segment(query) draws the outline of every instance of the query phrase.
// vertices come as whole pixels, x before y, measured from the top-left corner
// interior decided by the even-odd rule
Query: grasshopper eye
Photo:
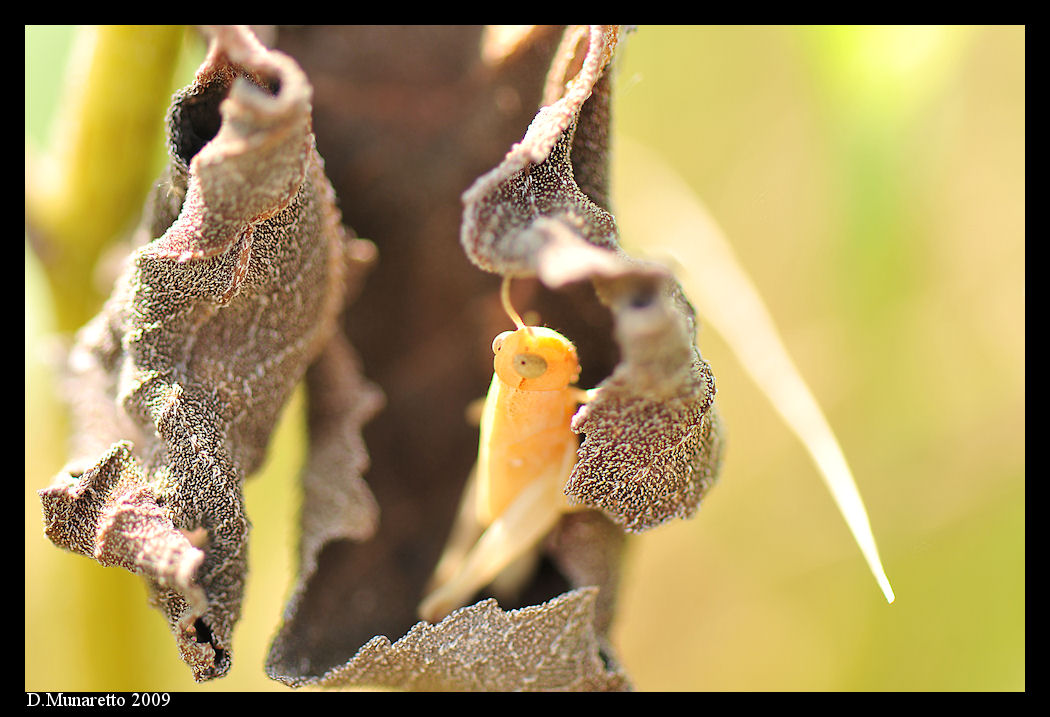
[[[528,379],[533,379],[541,376],[547,371],[547,361],[541,356],[535,353],[524,352],[516,354],[513,358],[513,365],[515,372],[523,378]]]
[[[516,332],[512,331],[504,331],[496,336],[493,340],[492,345],[492,350],[494,354],[499,352],[506,338]]]

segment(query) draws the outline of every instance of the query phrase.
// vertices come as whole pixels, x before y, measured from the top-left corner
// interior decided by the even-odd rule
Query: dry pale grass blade
[[[721,231],[689,186],[662,159],[638,144],[621,140],[617,149],[630,172],[617,173],[622,187],[618,213],[621,223],[628,226],[631,216],[659,218],[659,237],[647,236],[654,251],[669,252],[680,265],[675,268],[698,311],[723,337],[746,369],[811,455],[841,511],[886,599],[893,603],[894,594],[880,560],[864,505],[845,457],[819,405],[796,368],[759,293],[735,257]],[[629,239],[633,232],[625,225],[624,236]]]

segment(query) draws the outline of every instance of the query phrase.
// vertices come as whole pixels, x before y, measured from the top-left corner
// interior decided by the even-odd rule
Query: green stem
[[[67,75],[60,113],[56,119],[51,147],[43,157],[29,157],[27,149],[25,198],[27,229],[46,272],[54,300],[57,329],[70,332],[84,323],[98,308],[103,298],[92,280],[95,264],[105,247],[129,228],[140,210],[155,172],[155,159],[163,141],[163,117],[170,99],[173,77],[185,34],[183,26],[103,26],[81,28]]]

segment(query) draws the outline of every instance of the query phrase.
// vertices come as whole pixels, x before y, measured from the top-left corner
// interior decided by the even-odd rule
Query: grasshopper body
[[[569,424],[583,393],[573,386],[580,372],[575,346],[559,333],[544,327],[524,326],[507,302],[504,284],[504,304],[520,328],[500,334],[493,342],[494,374],[482,413],[478,460],[464,492],[455,526],[419,610],[421,618],[434,622],[466,603],[478,590],[503,575],[512,576],[514,565],[527,559],[543,536],[552,529],[560,516],[571,509],[563,490],[577,457],[578,441]]]

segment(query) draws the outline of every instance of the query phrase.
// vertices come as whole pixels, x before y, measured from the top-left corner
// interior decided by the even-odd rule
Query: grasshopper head
[[[576,381],[579,375],[580,368],[575,347],[570,341],[554,330],[542,327],[525,327],[515,331],[502,333],[493,340],[494,367],[497,374],[504,383],[522,390],[563,390]]]

